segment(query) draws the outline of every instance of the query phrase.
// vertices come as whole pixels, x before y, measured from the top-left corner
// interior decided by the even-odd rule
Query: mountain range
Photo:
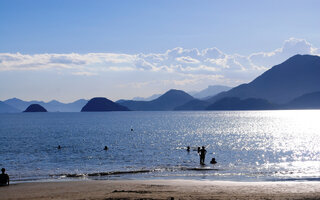
[[[230,90],[232,88],[228,86],[218,85],[209,85],[206,89],[202,90],[203,91],[188,93],[191,95],[195,98],[200,99],[207,99],[219,93]]]
[[[216,95],[207,100],[208,102],[213,103],[225,97],[239,97],[240,99],[253,98],[258,98],[265,99],[271,102],[279,104],[285,104],[302,95],[309,93],[320,91],[320,56],[304,55],[295,55],[284,62],[271,68],[248,84],[242,84],[226,92],[223,92]]]
[[[0,113],[13,113],[20,112],[22,111],[18,109],[5,103],[1,101],[0,102]]]
[[[183,91],[173,89],[168,91],[164,94],[159,97],[158,98],[151,101],[141,101],[125,100],[121,100],[117,101],[117,103],[130,109],[130,110],[137,111],[163,111],[174,110],[175,107],[182,105],[194,99],[195,98]]]
[[[102,97],[95,97],[88,101],[88,102],[81,110],[81,112],[97,112],[114,111],[128,111],[130,110],[126,107],[118,104],[106,98]]]
[[[264,109],[284,109],[309,108],[319,108],[310,104],[312,98],[315,102],[316,95],[315,94],[320,91],[320,56],[304,55],[295,55],[282,63],[273,67],[265,72],[249,83],[240,85],[229,90],[218,94],[204,100],[196,102],[199,106],[195,110],[211,110],[215,109],[220,110],[227,108],[230,103],[231,98],[236,98],[241,101],[250,99],[252,105],[260,103],[255,101],[266,100]],[[183,110],[193,110],[194,105],[189,102],[176,109]],[[251,107],[244,106],[246,101],[239,104],[250,110],[255,109],[256,105]],[[310,93],[316,93],[310,96],[304,97],[302,96]],[[240,103],[232,99],[234,104]],[[297,100],[298,96],[299,97],[304,99]],[[309,98],[309,101],[308,101],[304,98]],[[236,108],[241,110],[240,107],[239,106]],[[295,103],[293,102],[300,102],[300,104]],[[214,104],[218,102],[219,100],[219,104]],[[221,104],[224,102],[225,105]]]
[[[155,99],[161,96],[161,94],[154,94],[154,95],[147,97],[135,97],[131,100],[138,101],[150,101]]]
[[[39,101],[24,101],[20,99],[16,98],[12,98],[12,99],[5,100],[3,103],[8,106],[15,109],[13,111],[11,108],[11,112],[21,112],[25,110],[26,110],[26,108],[32,104],[38,104],[40,105],[50,112],[79,112],[82,108],[88,101],[84,99],[81,99],[71,103],[62,103],[58,101],[54,100],[51,101],[46,103],[47,102]],[[4,113],[2,112],[8,113],[8,111],[6,111],[0,107],[0,113]]]
[[[320,109],[320,91],[318,92],[316,92],[305,94],[301,96],[296,98],[288,103],[284,108],[287,109]]]
[[[273,67],[265,72],[249,83],[240,85],[231,89],[225,86],[210,86],[206,89],[192,96],[184,91],[172,89],[160,96],[153,96],[155,99],[147,101],[129,100],[120,100],[116,102],[109,101],[108,105],[112,107],[115,103],[134,111],[157,111],[180,110],[251,110],[274,109],[320,109],[320,57],[309,55],[295,55],[282,63]],[[88,101],[83,99],[68,104],[64,104],[54,100],[47,103],[40,101],[23,101],[19,99],[13,98],[0,103],[0,112],[20,112],[25,109],[31,104],[38,104],[44,107],[50,112],[60,111],[61,112],[79,112]],[[222,92],[214,94],[220,91]]]

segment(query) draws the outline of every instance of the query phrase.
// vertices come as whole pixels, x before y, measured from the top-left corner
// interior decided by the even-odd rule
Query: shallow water
[[[320,110],[292,111],[250,111],[186,112],[113,112],[91,113],[34,113],[0,114],[0,167],[5,167],[13,181],[20,181],[79,179],[126,179],[177,178],[219,180],[252,181],[303,180],[309,181],[320,180]],[[206,166],[199,166],[199,157],[196,151],[187,152],[185,148],[189,145],[194,148],[205,145],[207,149]],[[213,156],[219,162],[214,166],[208,163]],[[105,144],[110,148],[107,152],[103,150]],[[57,145],[61,145],[61,150],[57,149]]]

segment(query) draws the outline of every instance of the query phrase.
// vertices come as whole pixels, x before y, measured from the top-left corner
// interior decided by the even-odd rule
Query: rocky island
[[[45,108],[38,104],[30,104],[32,105],[28,106],[26,110],[22,112],[47,112],[47,110]]]

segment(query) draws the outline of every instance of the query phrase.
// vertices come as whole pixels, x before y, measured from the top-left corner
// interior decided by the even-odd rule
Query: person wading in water
[[[200,151],[200,155],[199,153],[200,157],[200,163],[201,165],[205,165],[205,156],[207,151],[206,151],[204,146],[203,145],[201,150]]]

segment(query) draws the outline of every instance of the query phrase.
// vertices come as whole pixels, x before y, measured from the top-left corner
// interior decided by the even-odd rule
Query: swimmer
[[[190,152],[190,146],[187,146],[187,151]]]
[[[216,164],[217,163],[215,159],[216,158],[211,158],[213,159],[209,162],[212,164]]]

